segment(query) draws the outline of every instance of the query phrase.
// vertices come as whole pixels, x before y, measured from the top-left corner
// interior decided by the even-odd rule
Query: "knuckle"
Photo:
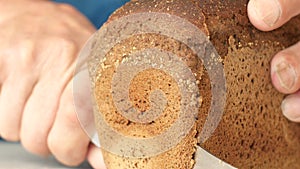
[[[18,54],[20,58],[21,63],[22,61],[22,66],[27,68],[34,63],[34,53],[35,43],[30,39],[26,39],[28,40],[23,40],[19,46],[19,49]]]
[[[72,14],[78,13],[77,9],[71,5],[69,4],[63,3],[58,5],[60,6],[59,7],[63,10]]]
[[[4,65],[0,68],[9,69],[14,69],[17,67],[10,67],[6,65],[18,65],[17,69],[22,69],[26,68],[26,69],[30,68],[33,64],[34,62],[34,58],[35,42],[31,39],[27,39],[25,38],[9,46],[4,49],[1,50],[1,57],[2,57],[0,62],[1,66]]]
[[[63,36],[59,37],[55,37],[53,41],[54,43],[58,45],[61,50],[61,51],[66,52],[73,52],[77,50],[77,46],[76,42],[69,37],[66,37]]]
[[[75,41],[69,38],[65,38],[61,37],[63,38],[59,38],[59,42],[60,41],[63,48],[68,50],[72,50],[76,49],[76,45],[77,46]]]
[[[66,121],[66,125],[68,125],[68,127],[76,128],[80,127],[80,125],[76,112],[75,114],[75,110],[72,108],[73,109],[69,108],[72,110],[67,111],[64,116],[65,116]]]
[[[65,65],[68,65],[73,62],[78,51],[78,49],[77,45],[75,41],[68,37],[62,36],[58,37],[53,37],[49,38],[47,43],[48,49],[47,49],[48,51],[51,50],[50,52],[57,57],[59,57],[59,60],[55,61],[58,63],[61,63]],[[50,42],[52,43],[49,43]]]

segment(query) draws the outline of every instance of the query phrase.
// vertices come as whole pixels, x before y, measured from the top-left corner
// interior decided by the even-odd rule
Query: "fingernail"
[[[287,98],[286,98],[282,101],[281,108],[283,115],[287,118],[292,121],[299,122],[300,114],[297,110],[295,103],[298,103],[293,101],[295,101],[293,97],[287,96]]]
[[[286,99],[284,99],[281,104],[281,110],[283,114],[286,118],[290,119],[290,113],[288,111],[287,103]]]
[[[286,114],[286,99],[284,99],[281,104],[281,108],[282,112],[286,117],[287,112]]]
[[[296,81],[296,72],[294,68],[289,64],[286,62],[284,61],[278,64],[277,64],[275,72],[281,86],[284,88],[289,90],[292,89]]]
[[[279,0],[253,0],[254,9],[257,14],[258,17],[263,20],[265,24],[271,27],[278,21],[282,13],[281,7],[279,2],[277,1]]]

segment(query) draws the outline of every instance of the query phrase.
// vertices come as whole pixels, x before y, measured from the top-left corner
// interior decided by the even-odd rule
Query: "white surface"
[[[43,158],[36,156],[30,154],[23,149],[20,144],[15,143],[11,143],[5,142],[0,140],[0,169],[75,169],[73,168],[66,167],[58,163],[53,157]],[[86,163],[85,163],[80,166],[75,168],[78,169],[90,169],[91,167]]]
[[[203,149],[199,146],[197,146],[196,157],[196,162],[194,168],[195,169],[237,169],[229,164],[214,156],[205,150]]]

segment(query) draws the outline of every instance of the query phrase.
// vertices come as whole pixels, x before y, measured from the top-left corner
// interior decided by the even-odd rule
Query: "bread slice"
[[[165,71],[154,69],[148,69],[137,74],[130,82],[128,96],[132,105],[143,113],[151,107],[149,97],[154,89],[162,90],[168,101],[163,113],[153,121],[145,123],[139,123],[128,119],[117,109],[114,100],[112,82],[118,66],[125,62],[128,57],[136,52],[154,48],[175,54],[183,60],[195,77],[200,95],[199,102],[200,108],[194,123],[186,134],[173,147],[153,155],[149,155],[145,152],[133,156],[121,155],[104,147],[102,150],[107,168],[116,169],[151,169],[155,168],[192,169],[195,163],[194,158],[197,144],[214,155],[232,165],[239,168],[300,168],[300,163],[296,161],[300,156],[300,125],[289,121],[284,118],[280,110],[280,105],[284,96],[276,91],[272,86],[270,76],[270,60],[275,53],[297,42],[300,38],[300,32],[299,28],[300,18],[295,18],[283,27],[271,32],[262,32],[254,28],[248,20],[246,10],[247,0],[235,1],[215,1],[205,0],[201,1],[187,0],[133,0],[116,11],[109,19],[107,25],[125,16],[142,13],[162,13],[182,18],[197,27],[211,42],[220,56],[219,60],[224,66],[224,71],[226,79],[226,100],[224,112],[221,121],[217,121],[218,126],[212,135],[202,142],[200,138],[211,107],[212,97],[212,87],[208,69],[203,62],[188,45],[171,37],[155,33],[137,34],[122,40],[112,47],[106,55],[106,59],[99,62],[98,67],[94,67],[92,75],[95,80],[93,90],[97,107],[95,114],[99,135],[108,136],[106,132],[100,129],[104,118],[106,123],[123,136],[128,138],[143,139],[157,136],[167,131],[180,117],[180,102],[182,98],[175,80]],[[92,51],[95,59],[102,49],[96,41]],[[165,147],[157,143],[157,147]],[[125,72],[122,76],[128,76]],[[121,35],[112,34],[117,37]],[[188,29],[182,26],[183,30]],[[100,41],[104,39],[95,39]]]

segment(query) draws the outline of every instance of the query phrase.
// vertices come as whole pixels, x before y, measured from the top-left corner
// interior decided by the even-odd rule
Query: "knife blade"
[[[195,164],[194,169],[238,169],[220,159],[211,154],[199,146],[197,146],[196,151],[195,160]]]

